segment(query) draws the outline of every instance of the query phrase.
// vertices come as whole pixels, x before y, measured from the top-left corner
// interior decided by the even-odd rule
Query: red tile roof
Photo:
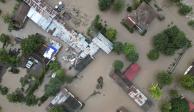
[[[124,77],[131,81],[134,79],[138,72],[139,72],[140,68],[138,64],[132,64],[124,73]]]

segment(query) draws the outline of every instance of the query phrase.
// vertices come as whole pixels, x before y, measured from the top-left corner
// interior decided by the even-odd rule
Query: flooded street
[[[142,37],[136,32],[132,34],[127,31],[120,23],[121,19],[125,16],[125,12],[117,14],[111,11],[104,12],[100,12],[98,8],[98,0],[63,0],[65,4],[69,7],[79,9],[82,13],[87,15],[87,20],[86,18],[87,25],[78,27],[78,31],[86,33],[88,27],[97,14],[100,14],[101,18],[106,21],[108,25],[112,27],[117,29],[118,33],[118,40],[124,42],[128,42],[134,44],[136,47],[140,57],[137,63],[141,66],[141,70],[136,78],[134,82],[141,91],[150,97],[148,93],[148,87],[154,82],[155,78],[155,74],[159,71],[163,70],[167,70],[170,64],[174,61],[174,57],[168,57],[161,55],[159,60],[153,62],[148,60],[147,54],[152,47],[152,37],[166,28],[172,22],[185,32],[188,38],[194,42],[194,32],[187,24],[188,19],[179,15],[176,6],[167,7],[163,7],[165,4],[164,0],[157,0],[163,8],[162,12],[166,17],[165,21],[160,22],[156,19],[150,26],[146,35]],[[113,53],[107,55],[99,51],[94,60],[85,70],[80,73],[80,77],[67,87],[72,91],[72,92],[82,100],[80,101],[85,101],[86,104],[82,111],[83,112],[115,112],[115,110],[121,106],[125,106],[132,112],[143,112],[129,97],[109,76],[112,69],[112,63],[117,59],[121,59],[125,63],[126,67],[130,64],[123,55],[119,56]],[[51,100],[51,98],[45,103],[40,107],[28,107],[22,104],[14,104],[7,101],[5,96],[0,96],[0,104],[3,108],[3,112],[46,112],[45,108]],[[36,25],[32,21],[28,21],[25,28],[19,31],[7,32],[7,26],[1,19],[0,24],[0,33],[8,33],[8,34],[20,37],[25,37],[30,34],[39,33],[51,38],[51,36]],[[181,75],[187,67],[194,59],[194,46],[187,51],[177,67],[175,72],[177,75]],[[19,76],[7,73],[3,78],[2,84],[8,86],[11,90],[17,88],[19,85]],[[88,98],[93,92],[96,88],[97,80],[101,75],[104,80],[104,86],[100,93],[92,97]],[[12,10],[15,3],[14,0],[7,0],[6,6],[0,3],[0,8],[3,9],[3,14]],[[150,112],[158,112],[158,108],[157,101],[153,101],[156,103],[153,107]],[[192,93],[183,93],[194,101],[194,96],[191,97]],[[51,3],[58,3],[56,2],[61,0],[47,0]],[[25,75],[25,71],[21,70],[20,76]],[[43,87],[40,88],[43,90]]]

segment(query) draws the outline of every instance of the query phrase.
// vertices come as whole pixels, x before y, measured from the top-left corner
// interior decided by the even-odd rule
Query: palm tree
[[[3,49],[10,41],[10,37],[7,35],[3,33],[0,35],[0,42],[4,43],[3,44]]]
[[[153,83],[149,89],[149,93],[150,92],[152,97],[156,99],[159,99],[162,94],[161,90],[158,84],[156,82],[154,85]]]

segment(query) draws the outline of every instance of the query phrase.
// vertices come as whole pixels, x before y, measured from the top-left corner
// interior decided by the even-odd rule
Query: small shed
[[[132,81],[136,76],[140,69],[140,66],[137,64],[134,64],[130,65],[124,73],[124,77],[130,81]]]
[[[30,6],[23,2],[21,2],[17,10],[16,11],[15,15],[13,16],[13,20],[16,24],[17,22],[16,27],[21,28],[22,28],[27,18],[27,15],[30,9]]]

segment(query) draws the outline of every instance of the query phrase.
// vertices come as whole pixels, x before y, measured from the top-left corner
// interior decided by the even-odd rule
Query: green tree
[[[55,96],[60,90],[60,88],[63,83],[62,81],[56,78],[52,79],[51,79],[47,85],[45,87],[45,92],[46,96]]]
[[[161,106],[161,112],[171,112],[172,107],[170,102],[163,102]]]
[[[16,91],[11,93],[7,95],[7,98],[9,102],[23,102],[24,100],[24,96],[20,90],[16,90]]]
[[[182,87],[189,90],[194,90],[194,76],[190,75],[185,75],[181,78],[180,82]]]
[[[133,51],[131,52],[129,52],[128,56],[127,54],[127,58],[130,62],[134,63],[138,61],[137,60],[139,59],[139,54],[137,52]]]
[[[104,11],[110,8],[112,3],[112,0],[99,0],[98,5],[100,10],[103,11]]]
[[[118,54],[120,54],[122,51],[123,44],[120,42],[114,42],[113,47],[113,51],[117,53]]]
[[[64,112],[64,108],[63,110],[62,106],[56,106],[52,107],[49,111],[50,112]]]
[[[158,50],[154,49],[152,49],[152,51],[151,49],[147,55],[148,58],[153,61],[158,59],[160,55]]]
[[[162,94],[161,90],[158,84],[152,84],[149,89],[149,91],[152,97],[156,99],[160,99],[160,98]]]
[[[154,35],[153,42],[154,48],[160,52],[166,55],[172,55],[174,54],[176,50],[187,47],[190,47],[190,41],[186,38],[185,34],[181,31],[179,29],[177,26],[172,26],[174,27],[171,27],[158,34],[155,37]]]
[[[34,52],[39,48],[40,48],[40,47],[44,42],[44,41],[43,37],[38,34],[34,34],[36,35],[29,35],[28,38],[26,38],[22,40],[21,47],[23,54],[30,54]]]
[[[57,60],[54,61],[49,64],[49,69],[54,70],[52,71],[56,71],[61,68],[60,65]]]
[[[8,45],[9,42],[10,44],[10,37],[7,35],[3,33],[0,35],[0,42],[4,43],[3,44],[3,48],[7,45]]]
[[[109,27],[106,31],[106,37],[111,41],[117,40],[116,39],[117,33],[116,29],[110,28]]]
[[[194,28],[194,20],[190,20],[188,23],[188,25],[192,28]]]
[[[26,105],[31,106],[36,105],[38,102],[38,100],[35,95],[29,95],[31,96],[27,96],[26,95],[25,100]]]
[[[125,5],[125,1],[123,0],[115,0],[113,4],[113,9],[118,12],[120,12],[124,9]]]
[[[7,14],[3,16],[4,23],[7,23],[8,24],[12,22],[11,16],[8,14]]]
[[[135,52],[135,46],[129,43],[124,43],[122,49],[122,50],[125,55],[129,55],[127,54],[131,53]]]
[[[171,99],[171,102],[170,100],[172,107],[172,108],[170,112],[189,112],[189,105],[186,99],[180,97],[179,98],[175,98]]]
[[[124,66],[123,62],[119,60],[116,60],[113,65],[116,72],[117,71],[121,71]]]
[[[162,87],[166,85],[170,85],[172,83],[172,79],[173,79],[171,74],[167,74],[169,73],[163,71],[163,72],[158,73],[157,76],[157,81],[160,87]]]
[[[182,15],[186,15],[192,11],[192,7],[184,4],[181,4],[180,6],[179,13]]]

